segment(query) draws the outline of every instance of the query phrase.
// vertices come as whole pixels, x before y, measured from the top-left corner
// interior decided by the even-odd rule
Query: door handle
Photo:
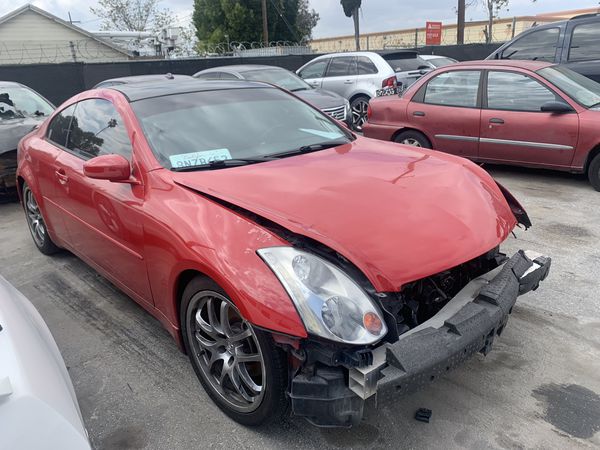
[[[498,118],[492,118],[488,121],[493,124],[503,124],[506,122],[502,119]]]
[[[413,116],[423,117],[426,116],[425,112],[419,111],[414,111],[413,114]]]
[[[353,80],[346,80],[345,79],[344,84],[352,84],[353,82]]]
[[[65,185],[68,181],[68,177],[63,169],[59,169],[55,171],[55,174],[60,184]]]

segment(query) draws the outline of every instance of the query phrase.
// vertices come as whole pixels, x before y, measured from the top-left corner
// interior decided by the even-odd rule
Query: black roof
[[[122,84],[104,88],[116,90],[124,94],[130,102],[156,97],[186,93],[236,89],[259,88],[274,88],[268,84],[260,82],[237,80],[200,80],[192,78],[190,79],[183,79],[177,83],[167,80],[163,80],[140,83]]]

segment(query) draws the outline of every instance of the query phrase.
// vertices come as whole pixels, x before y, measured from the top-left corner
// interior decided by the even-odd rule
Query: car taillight
[[[394,76],[387,78],[382,81],[382,88],[391,88],[396,87],[397,83],[396,77],[394,74]]]
[[[371,118],[372,114],[372,110],[371,105],[368,105],[367,112],[367,119],[369,120]]]

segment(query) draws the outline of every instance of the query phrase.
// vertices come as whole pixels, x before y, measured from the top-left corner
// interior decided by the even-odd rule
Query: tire
[[[433,148],[430,142],[425,135],[417,131],[412,130],[408,130],[400,133],[395,137],[394,141],[401,144],[406,145],[424,148],[429,149]]]
[[[588,170],[588,177],[589,181],[593,187],[596,191],[600,191],[600,154],[597,154],[592,160],[589,165]]]
[[[359,96],[351,101],[350,107],[352,116],[351,121],[352,123],[351,128],[355,131],[362,132],[362,128],[364,124],[367,120],[367,111],[370,98],[366,96]]]
[[[287,359],[285,353],[275,346],[269,334],[255,328],[243,318],[227,294],[214,281],[198,275],[187,284],[182,297],[180,320],[185,348],[198,378],[210,398],[229,417],[241,424],[249,426],[257,426],[280,420],[286,415],[289,402],[286,396],[287,382]],[[211,319],[208,313],[211,309],[215,312]]]
[[[23,204],[26,216],[26,220],[34,243],[40,252],[46,255],[51,255],[59,251],[59,247],[55,245],[47,231],[47,227],[44,220],[38,204],[33,193],[26,182],[23,185]]]

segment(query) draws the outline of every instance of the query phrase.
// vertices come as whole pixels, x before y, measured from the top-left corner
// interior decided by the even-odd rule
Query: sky
[[[409,28],[424,27],[426,21],[440,21],[453,24],[456,20],[455,10],[457,0],[363,0],[361,19],[361,32],[373,32]],[[353,21],[344,16],[339,0],[309,0],[310,4],[320,15],[320,21],[312,33],[315,38],[353,34]],[[97,1],[73,0],[33,0],[33,4],[67,21],[69,11],[74,21],[81,21],[78,25],[90,31],[97,31],[102,23],[89,10]],[[600,0],[538,0],[535,4],[530,0],[510,0],[509,7],[501,12],[501,16],[508,17],[560,11],[565,10],[595,7],[600,7]],[[158,5],[163,8],[168,8],[178,15],[179,25],[186,25],[191,19],[193,0],[163,0]],[[3,15],[29,2],[17,0],[0,0],[0,15]],[[467,9],[466,20],[480,20],[486,17],[482,6],[475,6]]]

